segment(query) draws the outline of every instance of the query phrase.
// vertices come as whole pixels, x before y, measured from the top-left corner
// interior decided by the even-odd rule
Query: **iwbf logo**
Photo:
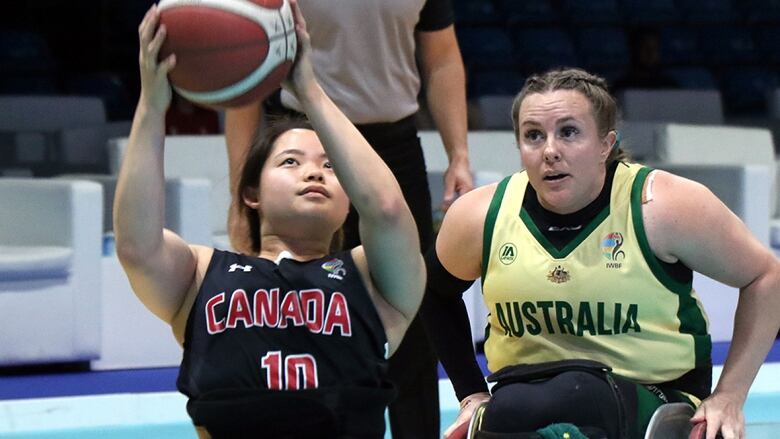
[[[613,232],[608,234],[602,239],[601,246],[603,257],[611,262],[606,263],[606,268],[611,268],[618,269],[622,267],[621,261],[625,260],[627,254],[620,248],[622,248],[624,240],[622,233],[618,232]]]
[[[344,265],[343,261],[337,258],[334,258],[322,264],[322,268],[327,272],[329,278],[333,278],[339,280],[343,280],[343,277],[346,276],[347,272],[343,265]]]

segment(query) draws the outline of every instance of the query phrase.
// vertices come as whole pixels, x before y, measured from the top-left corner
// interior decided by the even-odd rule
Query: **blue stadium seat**
[[[736,24],[740,18],[738,11],[734,8],[731,0],[678,0],[678,6],[685,22],[692,25],[703,24],[726,23]]]
[[[471,106],[475,111],[475,121],[478,129],[487,130],[512,130],[513,126],[511,114],[511,110],[514,102],[515,94],[508,94],[506,95],[488,95],[480,96],[471,101]]]
[[[564,0],[562,3],[562,13],[567,22],[577,25],[592,25],[599,24],[616,25],[620,24],[622,18],[617,0]]]
[[[622,78],[628,74],[629,70],[625,67],[601,67],[597,68],[592,68],[588,71],[599,76],[606,80],[609,87],[611,91],[614,84]]]
[[[16,31],[0,31],[0,73],[9,76],[32,74],[48,74],[54,72],[56,65],[47,42],[43,35],[34,32]]]
[[[717,81],[711,71],[705,68],[697,67],[683,67],[681,68],[671,68],[663,71],[665,74],[672,78],[678,83],[680,88],[698,90],[713,89],[717,89],[718,87]]]
[[[115,74],[107,72],[102,73],[82,74],[73,76],[66,81],[66,91],[72,94],[86,96],[93,96],[101,98],[105,106],[108,120],[131,120],[134,109],[134,105],[124,84],[119,76]]]
[[[552,27],[546,28],[517,29],[512,34],[516,59],[524,70],[534,72],[555,67],[574,66],[578,64],[574,45],[568,33],[560,28]]]
[[[0,77],[0,94],[17,95],[48,95],[60,93],[56,78],[51,75],[28,75],[20,76]]]
[[[738,3],[743,9],[746,18],[749,23],[774,24],[780,24],[780,0],[746,0],[738,2]]]
[[[453,8],[455,16],[455,20],[458,25],[494,25],[503,22],[502,18],[497,12],[493,3],[489,1],[479,0],[453,0]]]
[[[518,71],[510,69],[493,69],[489,70],[475,70],[469,72],[468,82],[468,93],[470,99],[488,95],[515,95],[522,88],[525,78]]]
[[[615,70],[624,69],[628,67],[630,63],[630,58],[627,37],[624,31],[620,28],[607,28],[595,27],[580,30],[578,36],[579,50],[578,54],[581,62],[587,69],[602,70],[610,69]]]
[[[660,30],[660,64],[667,66],[695,65],[701,62],[702,58],[702,54],[699,46],[697,33],[693,30],[687,27],[667,27]]]
[[[764,68],[732,68],[723,73],[721,77],[721,89],[727,111],[733,114],[762,114],[767,111],[769,94],[778,86],[778,77],[774,71]]]
[[[509,66],[514,64],[512,43],[508,34],[503,28],[484,28],[458,28],[456,32],[461,51],[465,62],[467,66],[494,67]]]
[[[558,21],[558,16],[548,0],[525,0],[521,1],[515,0],[496,0],[499,12],[506,18],[507,22],[510,26],[518,25],[522,26],[529,25],[548,25]]]
[[[775,26],[760,29],[756,32],[755,37],[756,46],[760,59],[766,61],[777,64],[780,64],[780,28]]]
[[[656,25],[673,24],[680,22],[680,14],[673,0],[655,0],[651,1],[643,0],[622,0],[623,14],[627,22],[632,25],[648,25],[652,24]]]
[[[704,57],[704,62],[709,65],[714,66],[730,66],[742,64],[751,64],[757,62],[757,54],[751,33],[746,27],[730,27],[716,26],[701,29],[699,35],[699,40]]]

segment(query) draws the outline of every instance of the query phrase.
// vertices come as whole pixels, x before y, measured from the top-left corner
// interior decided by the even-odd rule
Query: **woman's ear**
[[[610,130],[607,134],[604,139],[604,143],[601,151],[602,159],[605,163],[612,150],[619,147],[619,133],[615,130]]]
[[[242,199],[245,205],[254,210],[258,210],[260,205],[258,194],[258,189],[253,187],[245,187],[242,191]]]

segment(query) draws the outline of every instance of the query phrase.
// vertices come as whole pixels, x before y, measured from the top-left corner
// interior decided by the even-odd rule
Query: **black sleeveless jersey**
[[[188,410],[196,425],[203,425],[213,434],[221,429],[213,420],[236,428],[245,423],[247,415],[235,420],[237,413],[253,413],[280,409],[284,404],[280,401],[293,395],[313,395],[334,412],[342,411],[345,402],[333,395],[345,394],[387,392],[385,351],[386,337],[382,323],[348,250],[306,263],[284,258],[278,264],[262,258],[215,250],[188,319],[185,335],[183,357],[177,382],[178,389],[189,398]],[[374,411],[374,427],[384,429],[383,410],[388,398],[383,397]],[[352,422],[337,413],[337,424]],[[213,412],[226,404],[228,408],[218,416]],[[315,395],[331,395],[321,398]]]

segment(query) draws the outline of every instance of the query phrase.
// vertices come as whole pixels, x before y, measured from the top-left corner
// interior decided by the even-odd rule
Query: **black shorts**
[[[533,379],[528,382],[511,382],[494,386],[492,398],[486,407],[482,418],[481,431],[496,433],[510,433],[533,432],[554,423],[569,423],[582,427],[589,427],[603,430],[608,438],[643,438],[649,422],[656,409],[666,402],[685,402],[695,407],[695,403],[683,393],[671,389],[639,384],[607,372],[600,373],[581,369],[564,371],[541,379]]]

